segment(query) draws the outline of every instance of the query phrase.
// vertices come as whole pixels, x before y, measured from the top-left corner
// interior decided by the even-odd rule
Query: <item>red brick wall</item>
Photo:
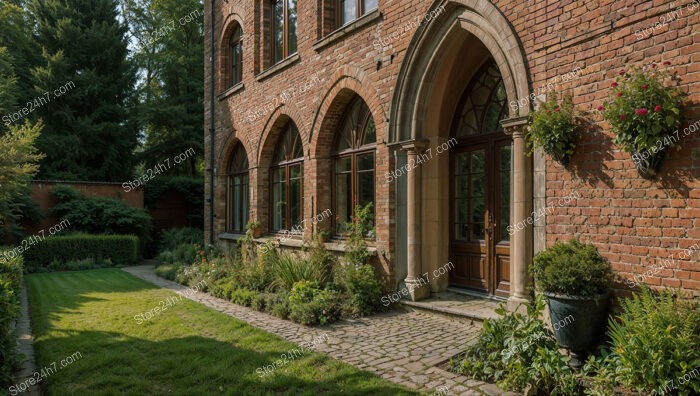
[[[251,214],[267,223],[267,178],[264,167],[258,168],[259,155],[275,144],[273,124],[285,114],[293,119],[305,141],[305,191],[308,198],[304,207],[306,218],[327,208],[329,184],[323,149],[327,149],[334,116],[341,107],[344,88],[359,93],[368,104],[377,123],[378,146],[377,181],[378,247],[388,252],[382,262],[388,272],[392,266],[393,248],[387,241],[394,240],[394,184],[386,185],[383,175],[392,165],[386,145],[392,97],[400,67],[413,36],[414,20],[423,16],[434,2],[421,0],[379,0],[382,18],[317,50],[312,47],[329,25],[320,12],[325,1],[299,2],[298,62],[260,81],[254,77],[265,69],[268,40],[259,33],[265,20],[261,0],[245,2],[216,2],[215,42],[219,43],[224,27],[237,19],[244,27],[244,88],[216,101],[216,152],[212,154],[218,166],[215,231],[223,232],[225,207],[224,171],[228,153],[238,140],[248,151],[253,189]],[[547,162],[546,190],[548,200],[578,192],[581,197],[564,207],[555,207],[547,219],[547,244],[574,236],[595,243],[622,276],[644,272],[670,258],[678,258],[686,249],[700,243],[700,132],[683,139],[683,150],[671,154],[664,163],[660,179],[650,182],[639,177],[628,155],[615,146],[608,126],[596,113],[591,115],[595,125],[580,145],[567,170],[551,160]],[[609,84],[621,67],[670,60],[678,72],[692,103],[685,113],[688,122],[699,119],[700,111],[696,103],[700,97],[700,11],[696,6],[647,35],[640,32],[667,16],[670,10],[691,1],[499,1],[495,2],[520,39],[534,93],[579,67],[580,77],[559,84],[558,89],[573,89],[575,102],[581,110],[593,110],[609,95]],[[700,287],[700,251],[658,271],[645,279],[646,283],[681,287],[697,291]],[[323,82],[279,105],[278,95],[298,91],[315,78]],[[209,150],[209,84],[206,86],[205,147]],[[379,38],[391,38],[391,44],[378,53],[373,43]],[[209,1],[205,1],[207,29],[210,21]],[[250,110],[260,111],[261,116],[246,116]],[[205,81],[212,75],[207,61]],[[207,42],[206,59],[211,55]]]

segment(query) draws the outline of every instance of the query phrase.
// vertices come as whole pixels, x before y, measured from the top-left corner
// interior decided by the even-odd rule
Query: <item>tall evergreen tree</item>
[[[148,168],[193,148],[197,154],[189,157],[188,166],[171,167],[169,174],[187,176],[201,176],[200,170],[203,159],[203,99],[204,77],[203,72],[204,36],[203,4],[201,0],[122,0],[123,14],[129,23],[140,74],[139,94],[140,102],[140,118],[145,141],[139,158]]]
[[[138,128],[130,121],[129,111],[132,104],[135,70],[128,57],[127,26],[118,21],[117,0],[29,0],[29,6],[37,21],[37,40],[42,49],[42,65],[33,70],[38,97],[47,93],[48,103],[39,103],[37,112],[44,120],[45,128],[38,141],[39,148],[47,155],[41,165],[40,176],[51,179],[106,181],[123,181],[132,177],[133,151],[137,144]]]
[[[31,71],[38,64],[41,53],[33,36],[33,18],[24,6],[22,1],[14,0],[12,1],[0,1],[0,47],[6,47],[12,62],[17,79],[17,102],[23,106],[37,95],[34,91]]]

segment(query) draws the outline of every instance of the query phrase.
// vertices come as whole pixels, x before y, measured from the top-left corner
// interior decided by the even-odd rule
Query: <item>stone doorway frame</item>
[[[530,300],[528,268],[535,251],[541,249],[544,242],[544,219],[538,219],[538,224],[530,217],[534,206],[544,207],[544,159],[541,153],[535,153],[534,160],[526,155],[525,133],[530,109],[530,88],[525,55],[516,33],[500,10],[491,3],[474,0],[437,0],[428,11],[435,11],[441,16],[419,27],[409,46],[398,77],[391,108],[389,130],[390,144],[397,152],[396,158],[416,158],[428,145],[426,115],[428,105],[424,99],[433,91],[438,67],[442,60],[441,51],[449,46],[449,39],[455,32],[468,33],[480,41],[494,59],[504,80],[509,106],[509,117],[502,122],[505,132],[513,138],[513,163],[511,205],[511,224],[525,224],[523,229],[511,235],[511,288],[508,304],[511,309]],[[406,267],[405,287],[413,301],[428,297],[431,291],[440,291],[442,287],[426,282],[423,275],[428,267],[423,265],[426,256],[422,252],[424,228],[422,224],[422,200],[426,186],[419,166],[408,173],[406,181],[406,215],[397,211],[397,229],[401,224],[407,229],[405,242],[397,239],[396,246],[405,250],[405,255],[397,254],[397,269],[405,261]],[[534,238],[535,228],[539,228],[537,244]],[[533,193],[533,183],[539,186],[538,192]],[[533,161],[538,171],[533,173]],[[527,103],[523,107],[517,103]]]

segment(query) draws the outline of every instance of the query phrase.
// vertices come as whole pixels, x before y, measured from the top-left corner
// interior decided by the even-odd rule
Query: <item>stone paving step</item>
[[[428,299],[419,301],[401,300],[397,303],[410,310],[418,310],[424,312],[456,318],[460,318],[472,322],[476,321],[482,322],[486,319],[494,319],[499,317],[495,312],[500,302],[494,300],[467,295],[448,290],[448,291],[434,294]]]

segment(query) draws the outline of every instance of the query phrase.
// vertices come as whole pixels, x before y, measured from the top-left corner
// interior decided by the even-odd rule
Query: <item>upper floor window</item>
[[[228,44],[228,58],[227,56],[228,64],[227,68],[229,87],[234,86],[242,81],[242,33],[240,27],[236,26]]]
[[[369,202],[373,203],[375,198],[375,164],[376,128],[374,120],[367,105],[361,98],[357,97],[348,107],[335,141],[333,153],[334,169],[334,188],[333,211],[336,215],[336,221],[335,228],[337,233],[345,233],[345,224],[351,221],[355,207],[359,205],[366,206]]]
[[[271,169],[271,195],[270,200],[271,206],[271,231],[290,230],[300,225],[302,218],[303,188],[303,149],[300,136],[294,123],[290,121],[284,128],[277,143]]]
[[[348,23],[377,8],[378,4],[378,0],[336,0],[338,3],[337,7],[338,13],[337,17],[338,27],[339,27]]]
[[[273,63],[276,63],[297,52],[297,0],[272,0],[272,52]]]
[[[249,217],[249,168],[247,155],[243,145],[239,143],[236,147],[229,163],[227,182],[228,186],[227,191],[227,209],[228,213],[227,220],[227,231],[235,233],[245,233],[247,224]]]

